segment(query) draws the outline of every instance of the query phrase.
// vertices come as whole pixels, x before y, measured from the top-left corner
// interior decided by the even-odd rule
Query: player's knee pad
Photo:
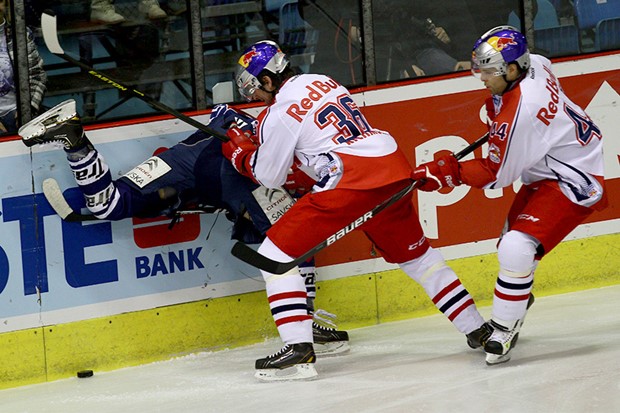
[[[525,277],[529,275],[535,267],[535,258],[537,247],[539,243],[533,236],[519,231],[512,230],[503,235],[498,247],[498,258],[501,274],[510,277]]]
[[[430,247],[429,247],[427,251],[421,256],[413,260],[400,264],[401,269],[407,273],[412,278],[419,283],[422,284],[434,275],[438,271],[446,267],[446,264],[440,252]]]
[[[282,262],[288,262],[293,260],[293,257],[286,254],[267,237],[262,243],[258,249],[259,253],[270,259]],[[277,280],[291,275],[295,275],[301,278],[298,267],[293,267],[292,269],[283,274],[273,274],[261,270],[264,279],[267,284]]]

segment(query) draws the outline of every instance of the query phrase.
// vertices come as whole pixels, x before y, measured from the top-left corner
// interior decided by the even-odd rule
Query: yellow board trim
[[[44,347],[44,336],[42,328],[34,328],[23,330],[0,334],[0,389],[30,384],[43,382],[47,380],[46,371],[46,364]]]
[[[0,334],[0,388],[14,387],[75,376],[77,371],[87,369],[105,371],[152,362],[198,351],[225,349],[252,344],[277,335],[264,291],[201,301],[95,319]],[[317,283],[317,295],[316,306],[337,314],[339,327],[349,329],[397,320],[434,314],[438,312],[420,286],[398,269],[384,272],[354,276]],[[562,243],[543,260],[536,271],[534,290],[537,296],[542,296],[620,284],[620,234],[612,234]],[[498,267],[495,253],[447,262],[457,273],[480,307],[490,306]]]

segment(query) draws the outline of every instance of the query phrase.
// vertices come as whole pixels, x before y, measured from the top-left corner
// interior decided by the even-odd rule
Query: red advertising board
[[[412,164],[416,166],[415,149],[426,142],[445,136],[457,136],[471,143],[486,132],[486,126],[480,121],[480,110],[488,94],[487,90],[474,90],[362,107],[363,112],[373,126],[391,132]],[[472,189],[457,202],[437,208],[437,222],[440,237],[431,240],[432,246],[441,247],[497,238],[502,228],[507,211],[515,193],[512,187],[506,187],[502,196],[490,198],[482,190]],[[560,78],[561,84],[568,96],[586,110],[596,123],[606,115],[598,112],[597,104],[593,101],[602,89],[611,87],[616,95],[620,95],[620,70],[612,70]],[[320,266],[343,263],[375,257],[372,247],[362,233],[354,233],[322,252],[317,259]],[[620,205],[620,180],[615,176],[608,176],[606,183],[610,204],[606,210],[593,214],[586,222],[595,222],[620,218],[620,210],[614,205]],[[612,134],[613,128],[603,129],[605,140],[619,139]],[[479,148],[475,153],[476,157],[484,156]],[[611,102],[603,101],[604,105],[615,105]],[[418,201],[418,194],[413,194],[414,200]],[[618,161],[618,153],[613,158]]]

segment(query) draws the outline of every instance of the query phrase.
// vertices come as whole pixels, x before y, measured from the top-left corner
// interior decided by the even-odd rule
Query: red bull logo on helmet
[[[258,52],[256,51],[254,47],[251,48],[251,49],[241,56],[238,62],[239,65],[245,68],[247,68],[255,56],[258,56]]]
[[[280,48],[276,47],[276,43],[266,41],[265,42],[261,42],[253,46],[244,53],[240,58],[238,62],[239,65],[247,69],[255,58],[263,59],[265,66],[274,55],[281,54],[282,52]],[[268,48],[274,48],[276,52],[274,52]]]
[[[504,37],[495,36],[491,37],[486,42],[491,45],[496,51],[502,51],[506,47],[510,45],[515,46],[519,44],[515,40],[513,34],[509,34]]]

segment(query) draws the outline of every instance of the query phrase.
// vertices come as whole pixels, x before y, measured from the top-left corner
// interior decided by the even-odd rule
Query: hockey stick
[[[43,181],[42,186],[44,195],[54,210],[61,218],[63,220],[70,222],[78,222],[99,220],[98,218],[90,214],[87,215],[76,212],[72,209],[64,197],[60,188],[56,180],[52,178],[48,178]]]
[[[84,70],[89,74],[103,82],[108,84],[143,101],[155,109],[173,116],[192,126],[225,142],[229,140],[226,135],[197,121],[135,89],[128,86],[97,71],[92,67],[76,59],[65,53],[59,42],[58,38],[56,16],[52,14],[53,12],[46,11],[41,16],[41,27],[44,41],[51,53],[79,67]]]
[[[335,233],[331,235],[326,239],[301,256],[289,262],[279,262],[266,257],[244,243],[237,241],[233,246],[231,251],[232,255],[247,263],[264,271],[274,274],[282,274],[297,266],[301,263],[307,260],[326,247],[332,244],[367,221],[405,196],[410,193],[419,186],[420,181],[412,181],[410,184],[357,219]],[[475,150],[487,141],[489,137],[488,133],[454,155],[458,161]]]

